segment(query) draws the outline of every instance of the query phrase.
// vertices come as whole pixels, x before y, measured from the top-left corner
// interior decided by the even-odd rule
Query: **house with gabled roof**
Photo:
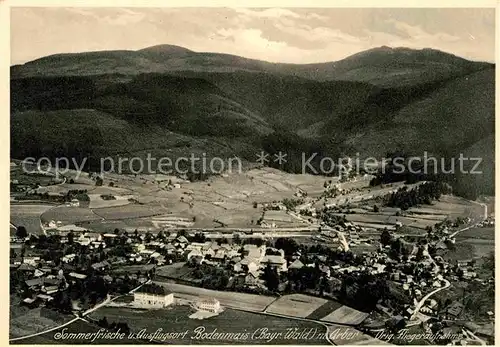
[[[287,271],[287,264],[286,260],[283,256],[279,255],[269,255],[265,256],[261,263],[261,266],[264,267],[268,265],[269,265],[274,268],[276,268],[278,272],[282,272]]]
[[[260,278],[260,272],[258,271],[250,271],[245,277],[245,285],[250,286],[256,286],[262,284],[263,281]]]

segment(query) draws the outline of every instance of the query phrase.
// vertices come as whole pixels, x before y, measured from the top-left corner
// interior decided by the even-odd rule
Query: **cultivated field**
[[[94,209],[99,209],[103,208],[112,207],[122,206],[130,204],[130,202],[128,199],[133,197],[132,195],[122,196],[115,196],[115,200],[105,200],[101,198],[101,194],[89,194],[90,201],[89,208]]]
[[[23,336],[43,331],[59,325],[73,318],[73,317],[60,314],[54,314],[52,318],[49,318],[41,315],[41,308],[31,309],[18,306],[19,299],[15,298],[16,304],[10,306],[9,334],[9,338]]]
[[[134,332],[145,328],[151,333],[161,328],[166,332],[187,332],[185,338],[170,339],[161,342],[174,344],[312,344],[316,345],[328,343],[320,337],[325,332],[325,328],[317,323],[299,321],[228,309],[217,316],[202,320],[188,318],[194,311],[186,306],[175,306],[171,308],[156,310],[141,310],[125,308],[105,307],[98,310],[91,314],[91,318],[96,319],[106,317],[109,322],[116,321],[125,321]],[[317,329],[317,338],[300,340],[285,338],[285,333],[296,328],[300,330],[313,328]],[[213,332],[215,329],[217,333],[228,333],[225,337],[212,339],[208,338],[198,340],[196,331]],[[248,333],[246,338],[236,338],[234,333]],[[282,336],[273,335],[281,332]]]
[[[150,217],[168,212],[160,206],[156,205],[127,205],[125,206],[113,207],[105,208],[101,208],[93,212],[103,218],[107,220],[130,219],[137,218]]]
[[[40,223],[40,216],[45,212],[55,207],[55,205],[33,204],[10,204],[10,220],[14,225],[19,226],[23,226],[27,229],[28,233],[40,234],[42,231]]]
[[[156,275],[171,278],[182,278],[182,277],[187,275],[193,271],[193,268],[188,268],[190,267],[184,266],[186,264],[182,262],[178,262],[180,263],[176,263],[159,267],[156,268]]]
[[[349,324],[356,325],[362,322],[368,317],[369,313],[362,312],[347,306],[342,306],[320,320],[327,322],[334,323]]]
[[[99,220],[102,218],[94,213],[90,209],[77,207],[59,206],[49,210],[41,215],[41,219],[43,223],[47,223],[51,221],[60,221],[66,224]]]
[[[221,306],[226,307],[251,311],[260,312],[264,310],[269,305],[277,298],[258,295],[234,292],[218,291],[172,283],[160,282],[155,282],[160,285],[161,285],[171,292],[175,293],[174,296],[180,298],[188,300],[196,300],[199,298],[214,298],[220,301]]]
[[[329,333],[331,341],[336,345],[389,345],[391,344],[374,338],[355,329],[350,327],[332,325],[329,328]]]
[[[304,318],[310,315],[317,309],[329,301],[324,299],[301,294],[292,294],[281,297],[277,300],[272,303],[266,310],[266,312],[270,313]]]

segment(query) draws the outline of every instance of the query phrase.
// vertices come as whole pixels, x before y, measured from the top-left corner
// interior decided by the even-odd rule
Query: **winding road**
[[[411,317],[410,316],[410,321],[415,319],[420,310],[424,304],[426,300],[427,300],[432,296],[440,291],[445,289],[449,287],[451,285],[449,281],[445,279],[444,278],[445,284],[445,286],[440,287],[431,292],[426,295],[420,300],[416,306],[414,311]]]
[[[126,295],[134,293],[136,291],[144,285],[150,283],[151,279],[128,292],[127,294],[119,295],[113,298],[108,294],[106,299],[102,302],[95,305],[94,307],[87,310],[80,315],[65,323],[55,327],[36,333],[24,336],[12,338],[9,339],[9,342],[12,342],[22,340],[41,335],[52,332],[67,326],[79,320],[85,320],[82,318],[91,313],[117,299]]]

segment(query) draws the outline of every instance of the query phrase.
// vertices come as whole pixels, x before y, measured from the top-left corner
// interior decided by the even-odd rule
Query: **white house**
[[[217,299],[213,298],[208,298],[210,299],[202,299],[198,300],[195,304],[195,307],[199,310],[201,310],[211,312],[219,312],[220,310],[220,303]]]
[[[68,206],[73,207],[79,207],[80,205],[80,203],[78,199],[72,199],[68,204]]]
[[[28,256],[23,258],[23,263],[30,265],[35,266],[37,265],[41,258],[37,256]]]
[[[174,303],[174,298],[173,293],[166,294],[164,295],[147,293],[143,292],[134,292],[134,304],[143,308],[164,308]]]

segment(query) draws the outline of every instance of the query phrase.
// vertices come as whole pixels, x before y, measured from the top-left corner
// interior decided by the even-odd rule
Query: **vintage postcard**
[[[56,6],[6,4],[10,21],[10,263],[9,342],[13,344],[56,344],[397,345],[491,345],[495,343],[495,169],[495,4],[464,8],[388,8],[297,5],[238,6],[194,7],[127,4],[90,5],[80,2]]]

